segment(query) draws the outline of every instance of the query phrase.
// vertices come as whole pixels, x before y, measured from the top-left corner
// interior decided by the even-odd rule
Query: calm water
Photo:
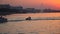
[[[30,21],[18,21],[12,22],[8,22],[4,24],[0,24],[0,34],[60,34],[60,20],[37,20],[31,21],[33,20]],[[34,14],[15,14],[6,16],[4,17],[9,19],[7,20],[24,20],[26,17],[31,16],[32,18],[33,19],[39,19],[41,17],[54,17],[52,18],[57,17],[59,18],[60,17],[60,13],[36,13]]]

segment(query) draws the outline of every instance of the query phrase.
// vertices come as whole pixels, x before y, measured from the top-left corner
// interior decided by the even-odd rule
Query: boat
[[[0,17],[0,23],[4,23],[7,22],[7,18],[5,18],[1,16]]]
[[[24,20],[31,20],[31,17],[28,17]]]

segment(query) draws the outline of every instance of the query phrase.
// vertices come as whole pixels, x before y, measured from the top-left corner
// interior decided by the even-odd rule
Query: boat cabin
[[[28,17],[24,20],[31,20],[31,17]]]

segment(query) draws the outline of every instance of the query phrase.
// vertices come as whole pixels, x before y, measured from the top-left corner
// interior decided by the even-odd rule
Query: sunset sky
[[[43,8],[47,8],[56,9],[60,9],[60,0],[0,0],[0,4],[9,4],[15,6],[23,6],[24,8],[28,8],[26,7],[31,8],[35,8],[40,9],[42,7]]]

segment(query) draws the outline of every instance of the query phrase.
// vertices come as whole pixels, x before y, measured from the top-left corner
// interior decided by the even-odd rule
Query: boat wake
[[[33,19],[33,18],[30,20],[25,20],[27,19],[21,20],[22,19],[18,20],[8,20],[8,22],[12,22],[23,21],[30,21],[41,20],[60,20],[60,18],[39,18]]]

